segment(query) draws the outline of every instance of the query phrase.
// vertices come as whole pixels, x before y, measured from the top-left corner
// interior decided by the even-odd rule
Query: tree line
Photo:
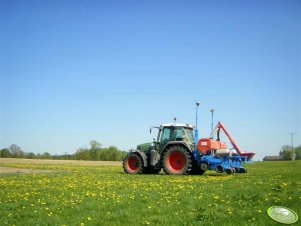
[[[117,148],[118,147],[112,146],[105,148],[103,148],[101,144],[94,140],[90,142],[90,148],[80,148],[73,154],[53,155],[47,152],[41,153],[36,154],[32,152],[24,152],[17,144],[13,144],[9,147],[0,150],[0,158],[16,158],[37,159],[44,159],[67,160],[81,160],[104,161],[120,161],[124,158],[127,153],[126,151],[122,151]]]
[[[104,161],[121,161],[126,156],[128,152],[119,150],[116,146],[112,146],[105,148],[104,149],[98,141],[92,140],[90,143],[90,148],[80,148],[73,154],[52,155],[48,152],[40,153],[36,154],[32,152],[24,152],[17,144],[12,144],[9,148],[5,148],[0,150],[0,158],[16,158],[39,159],[72,160],[81,160]],[[296,160],[301,160],[301,144],[293,149],[288,145],[283,145],[279,154],[283,156],[288,160],[292,159],[293,152]]]
[[[284,159],[290,160],[293,158],[293,154],[295,156],[295,160],[301,160],[301,145],[298,146],[292,149],[292,146],[288,145],[283,145],[279,153],[279,156],[284,156]]]

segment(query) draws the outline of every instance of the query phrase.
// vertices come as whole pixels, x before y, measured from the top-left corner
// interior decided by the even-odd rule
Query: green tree
[[[118,149],[118,148],[114,146],[110,146],[109,148],[102,148],[102,144],[94,140],[93,139],[90,143],[90,148],[82,148],[78,149],[74,155],[74,159],[81,160],[88,160],[115,161],[119,161],[123,159],[127,153],[128,152],[123,152],[119,150]]]
[[[52,157],[50,153],[46,152],[44,152],[41,156],[42,159],[52,159]]]
[[[8,148],[11,154],[11,157],[18,158],[24,158],[25,156],[25,154],[19,146],[15,144],[13,144]]]
[[[299,147],[294,148],[294,152],[296,156],[296,160],[301,160],[301,145],[297,146]]]
[[[93,141],[90,141],[90,147],[91,145],[90,149],[101,149],[102,146],[103,145],[95,140],[91,140]]]
[[[115,161],[119,160],[121,153],[117,148],[118,147],[112,146],[111,145],[108,149],[109,155],[109,160],[111,161]]]
[[[289,160],[293,159],[292,158],[292,147],[288,145],[283,145],[279,154],[280,155],[284,156],[284,159]]]
[[[0,157],[2,158],[6,158],[11,156],[10,153],[9,149],[5,148],[3,149],[1,149],[0,152]]]
[[[80,150],[79,148],[75,154],[75,159],[78,160],[91,160],[90,150],[85,148],[80,148]]]
[[[292,159],[293,154],[292,150],[286,150],[284,153],[284,155],[285,159],[290,160]]]
[[[25,158],[31,159],[35,159],[36,157],[36,155],[32,152],[28,152],[30,153],[25,153]]]
[[[96,141],[97,140],[93,140],[91,141],[90,142],[90,152],[91,160],[100,160],[100,155],[102,144]]]

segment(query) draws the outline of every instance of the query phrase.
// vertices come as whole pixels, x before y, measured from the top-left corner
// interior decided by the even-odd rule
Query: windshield
[[[161,138],[161,142],[165,143],[169,141],[185,141],[190,143],[194,143],[193,130],[188,128],[182,127],[164,127],[162,133]]]

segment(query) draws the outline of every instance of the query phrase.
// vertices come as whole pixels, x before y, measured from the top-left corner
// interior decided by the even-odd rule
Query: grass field
[[[113,165],[89,165],[66,162],[62,165],[56,162],[45,164],[26,162],[12,163],[1,159],[0,166],[27,169],[37,173],[8,173],[0,174],[0,225],[279,225],[267,216],[266,211],[270,206],[277,205],[289,207],[301,217],[301,161],[289,162],[257,162],[246,165],[250,173],[229,175],[212,172],[207,172],[201,176],[168,176],[162,172],[158,175],[130,175],[124,174],[121,164]],[[45,174],[43,170],[47,170]]]

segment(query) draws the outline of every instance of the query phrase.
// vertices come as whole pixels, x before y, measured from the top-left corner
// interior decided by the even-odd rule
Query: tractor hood
[[[149,148],[151,146],[152,142],[148,142],[150,143],[145,143],[137,145],[137,150],[139,150],[143,152],[146,152]]]

